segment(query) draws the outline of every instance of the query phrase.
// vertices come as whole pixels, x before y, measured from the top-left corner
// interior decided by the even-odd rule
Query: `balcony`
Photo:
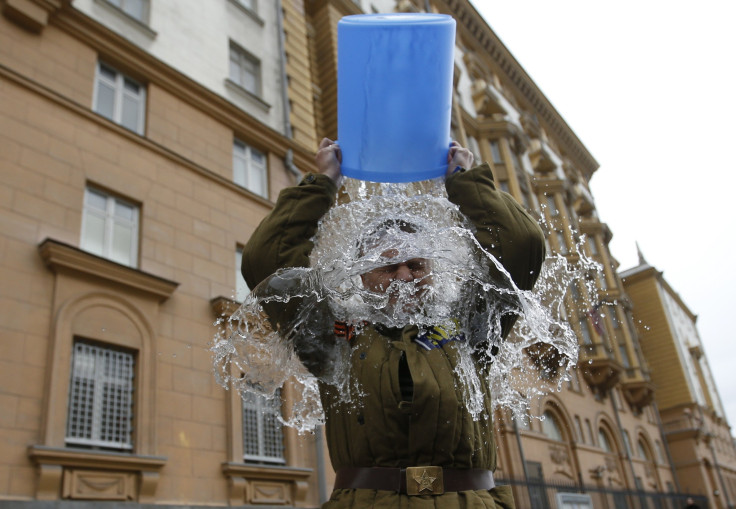
[[[589,355],[585,348],[581,348],[581,359],[579,363],[586,383],[595,391],[604,394],[618,384],[621,378],[624,368],[619,362],[614,359],[606,357]]]
[[[630,405],[638,410],[641,410],[652,402],[654,398],[655,389],[652,383],[640,376],[630,378],[628,377],[622,382],[621,386],[625,399]]]
[[[503,102],[497,92],[483,80],[477,80],[473,83],[472,92],[472,96],[476,112],[484,117],[489,117],[493,118],[497,115],[504,116],[508,113],[502,104]]]
[[[545,143],[538,139],[534,139],[531,144],[529,157],[532,165],[535,171],[543,173],[554,171],[557,167],[555,159],[551,154],[550,150]]]

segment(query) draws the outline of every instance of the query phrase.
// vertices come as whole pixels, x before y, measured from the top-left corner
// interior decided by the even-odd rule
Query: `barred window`
[[[265,155],[261,152],[243,142],[236,139],[233,146],[233,178],[235,183],[261,196],[268,197],[267,184],[267,167]]]
[[[83,341],[76,340],[73,347],[66,436],[66,444],[73,446],[100,447],[123,450],[132,450],[134,377],[135,365],[134,353]]]
[[[283,434],[282,425],[279,419],[281,411],[281,394],[278,390],[275,396],[270,399],[247,392],[243,398],[243,455],[244,461],[254,462],[285,463],[283,448]]]

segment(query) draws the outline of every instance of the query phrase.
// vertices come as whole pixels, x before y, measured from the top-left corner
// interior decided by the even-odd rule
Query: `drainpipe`
[[[326,469],[323,442],[324,442],[323,435],[324,426],[319,426],[315,431],[315,437],[316,455],[318,475],[318,489],[320,506],[328,501],[328,494],[325,479],[325,471]]]
[[[621,440],[624,444],[625,449],[628,442],[625,439],[623,435],[623,429],[617,407],[616,403],[614,400],[614,395],[613,393],[614,389],[610,389],[608,395],[611,402],[614,413],[621,437],[620,436]],[[633,486],[629,486],[638,490],[636,483],[636,475],[631,458],[631,452],[628,450],[625,451],[627,461],[631,470]],[[629,444],[630,448],[634,445]]]
[[[284,135],[291,139],[293,134],[290,120],[290,113],[286,67],[285,42],[285,38],[282,7],[282,0],[276,0],[276,14],[280,60],[280,69],[282,89],[282,103],[284,130]],[[296,167],[293,163],[293,151],[289,147],[285,159],[285,163],[286,169],[293,175],[295,184],[298,184],[302,177],[302,173]]]
[[[661,437],[663,441],[663,446],[665,450],[670,467],[673,474],[673,479],[675,483],[676,490],[679,494],[681,491],[679,480],[679,475],[676,469],[671,453],[668,440],[664,430],[659,411],[657,405],[655,401],[650,404],[652,404],[654,412],[660,432]]]
[[[512,419],[513,427],[516,438],[517,444],[521,458],[524,477],[525,482],[530,499],[531,501],[533,498],[531,488],[529,484],[529,477],[523,449],[521,437],[518,428],[517,424],[516,417],[512,415]]]

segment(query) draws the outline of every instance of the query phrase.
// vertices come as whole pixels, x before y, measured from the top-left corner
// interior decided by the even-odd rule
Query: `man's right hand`
[[[319,148],[316,154],[315,159],[319,173],[324,174],[331,178],[336,183],[341,174],[341,170],[342,154],[339,145],[334,141],[327,138],[323,138],[319,145]]]

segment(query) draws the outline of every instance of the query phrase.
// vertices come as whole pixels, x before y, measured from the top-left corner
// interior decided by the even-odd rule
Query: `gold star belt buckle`
[[[416,467],[406,467],[406,486],[408,495],[440,495],[444,493],[443,474],[442,466],[420,466]]]

